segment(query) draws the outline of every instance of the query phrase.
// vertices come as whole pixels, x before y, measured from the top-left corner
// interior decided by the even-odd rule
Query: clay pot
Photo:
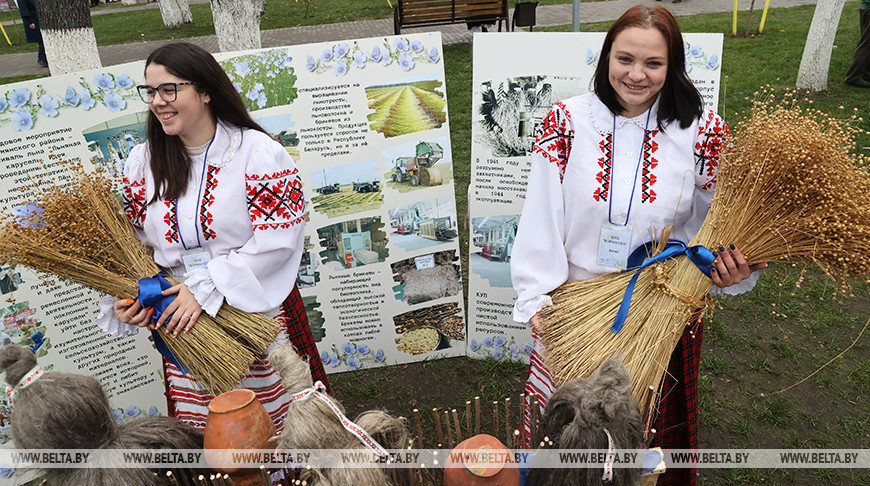
[[[246,469],[227,467],[214,467],[228,462],[228,453],[220,450],[227,449],[270,449],[267,444],[270,438],[276,434],[276,429],[268,413],[257,399],[253,391],[246,389],[235,389],[220,395],[212,400],[208,406],[209,411],[204,431],[204,445],[206,461],[217,471],[228,474],[237,486],[269,486],[258,469]]]
[[[495,437],[485,434],[479,434],[459,443],[453,450],[451,456],[455,457],[460,456],[463,467],[444,467],[443,486],[518,486],[520,481],[519,469],[513,465],[505,465],[505,460],[512,455],[511,451]],[[482,457],[481,454],[492,454],[495,461],[484,463],[480,459],[478,464],[470,462],[466,463],[464,459],[478,453],[478,458]]]

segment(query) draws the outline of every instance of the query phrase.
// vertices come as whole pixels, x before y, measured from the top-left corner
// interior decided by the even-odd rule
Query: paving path
[[[270,47],[393,35],[393,19],[389,19],[363,20],[352,22],[275,29],[262,31],[261,38],[263,47]],[[99,51],[102,65],[106,66],[145,59],[154,48],[171,41],[165,40],[100,46]],[[611,0],[598,2],[581,3],[581,23],[594,23],[614,20],[630,7],[637,4],[655,4],[656,0]],[[0,55],[0,77],[48,74],[48,69],[37,65],[35,52]],[[676,5],[666,0],[661,3],[671,9],[676,16],[687,16],[705,13],[733,11],[733,0],[684,0]],[[570,24],[572,17],[572,4],[538,6],[536,14],[538,27],[554,26]],[[472,36],[464,24],[404,30],[403,32],[441,31],[444,44],[465,43],[471,42]],[[218,51],[216,36],[189,37],[185,40],[199,45],[212,52]],[[777,8],[816,4],[816,0],[772,0],[770,7]],[[92,15],[105,15],[131,9],[157,8],[156,4],[148,3],[124,8],[95,10]],[[748,10],[752,0],[738,0],[738,8],[743,11]],[[757,1],[755,6],[759,13],[763,2]],[[191,0],[191,3],[207,3],[208,0]]]

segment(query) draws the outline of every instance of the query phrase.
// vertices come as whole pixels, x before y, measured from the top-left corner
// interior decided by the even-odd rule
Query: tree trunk
[[[218,40],[218,45],[221,52],[261,48],[260,27],[260,21],[265,9],[265,0],[211,0],[211,6],[216,35]]]
[[[175,28],[185,24],[189,24],[193,23],[192,14],[188,4],[188,0],[158,0],[159,5],[164,24],[168,28]]]
[[[839,21],[846,0],[819,0],[810,26],[804,51],[798,73],[796,83],[796,87],[813,91],[821,91],[827,89],[827,81],[831,55]]]
[[[102,67],[90,15],[89,3],[81,0],[41,0],[36,2],[42,36],[51,74],[57,75]]]

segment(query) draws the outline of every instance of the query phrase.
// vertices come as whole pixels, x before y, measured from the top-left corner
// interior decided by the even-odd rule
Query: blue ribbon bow
[[[649,242],[639,247],[632,252],[627,261],[627,271],[635,271],[628,285],[613,324],[610,329],[616,334],[622,329],[628,314],[634,287],[643,269],[653,264],[681,255],[685,255],[695,264],[697,268],[709,278],[715,257],[711,251],[702,245],[698,245],[690,247],[683,241],[675,239],[669,239],[665,249],[660,253],[648,258],[645,257],[650,254],[654,243]]]
[[[141,303],[144,308],[152,308],[154,311],[152,315],[152,319],[155,323],[165,311],[169,304],[174,300],[174,296],[163,296],[161,291],[171,288],[172,284],[166,280],[162,275],[157,274],[152,277],[147,277],[139,280],[139,293],[137,298]],[[155,345],[160,354],[176,366],[183,374],[187,374],[188,370],[172,352],[166,344],[159,332],[152,328],[151,333]],[[171,314],[166,320],[171,319]]]

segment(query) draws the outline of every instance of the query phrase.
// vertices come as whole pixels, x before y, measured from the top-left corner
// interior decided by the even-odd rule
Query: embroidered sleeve
[[[696,178],[699,182],[700,190],[711,190],[715,183],[719,157],[724,138],[730,137],[730,132],[724,120],[712,110],[708,110],[699,124],[695,147],[694,146]]]
[[[146,216],[146,196],[144,162],[144,158],[146,154],[145,144],[134,147],[127,159],[122,180],[122,185],[121,189],[122,201],[125,212],[132,225],[137,229],[142,230]]]
[[[533,153],[541,156],[545,160],[556,165],[559,169],[560,181],[563,180],[571,147],[573,136],[573,129],[569,112],[563,102],[558,102],[546,116],[536,134],[536,142],[533,148]]]
[[[301,179],[297,167],[272,173],[250,174],[246,175],[247,199],[251,222],[255,231],[264,231],[290,228],[304,222],[304,207],[305,203]]]

